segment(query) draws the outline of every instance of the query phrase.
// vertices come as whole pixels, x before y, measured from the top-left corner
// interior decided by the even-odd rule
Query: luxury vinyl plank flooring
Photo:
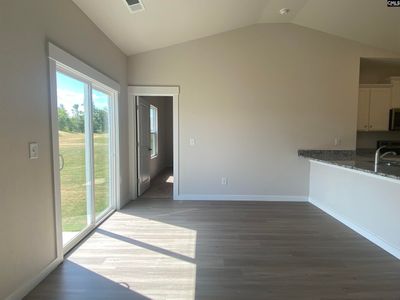
[[[158,187],[157,191],[132,203],[109,218],[44,281],[25,299],[254,299],[400,299],[400,261],[390,255],[310,204],[306,203],[259,202],[228,202],[172,201],[166,198],[157,199],[152,196],[164,188]]]

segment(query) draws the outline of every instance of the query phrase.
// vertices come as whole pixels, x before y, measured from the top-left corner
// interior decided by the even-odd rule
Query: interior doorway
[[[173,194],[173,119],[173,100],[171,96],[137,96],[136,102],[137,108],[137,133],[136,133],[138,149],[137,155],[138,175],[137,186],[138,196],[149,198],[172,198]]]
[[[172,198],[175,200],[179,198],[179,157],[178,153],[179,149],[179,116],[178,111],[179,91],[179,87],[161,87],[139,86],[129,86],[130,136],[130,170],[131,178],[130,182],[131,194],[131,198],[134,199],[140,196],[144,198]]]

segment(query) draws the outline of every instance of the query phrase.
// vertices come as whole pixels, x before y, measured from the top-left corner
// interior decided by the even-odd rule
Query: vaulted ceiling
[[[132,14],[128,9],[125,0],[73,0],[90,19],[126,54],[131,55],[180,43],[258,23],[293,23],[360,42],[366,44],[395,51],[400,53],[400,8],[388,8],[385,0],[142,0],[146,10]],[[283,8],[289,8],[290,12],[286,15],[282,15],[278,12]]]

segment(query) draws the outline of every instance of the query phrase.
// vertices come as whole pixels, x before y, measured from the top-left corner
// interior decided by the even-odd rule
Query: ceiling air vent
[[[123,0],[127,5],[130,11],[130,12],[134,13],[139,12],[144,10],[144,6],[141,0]]]

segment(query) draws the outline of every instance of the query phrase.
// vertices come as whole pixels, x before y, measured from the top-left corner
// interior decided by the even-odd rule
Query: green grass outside
[[[61,173],[61,195],[62,223],[63,231],[82,231],[87,225],[86,188],[85,159],[85,153],[84,134],[80,133],[72,133],[59,131],[60,153],[64,159],[64,167]],[[94,166],[95,188],[95,205],[96,215],[104,211],[109,205],[109,155],[108,134],[94,134]]]

